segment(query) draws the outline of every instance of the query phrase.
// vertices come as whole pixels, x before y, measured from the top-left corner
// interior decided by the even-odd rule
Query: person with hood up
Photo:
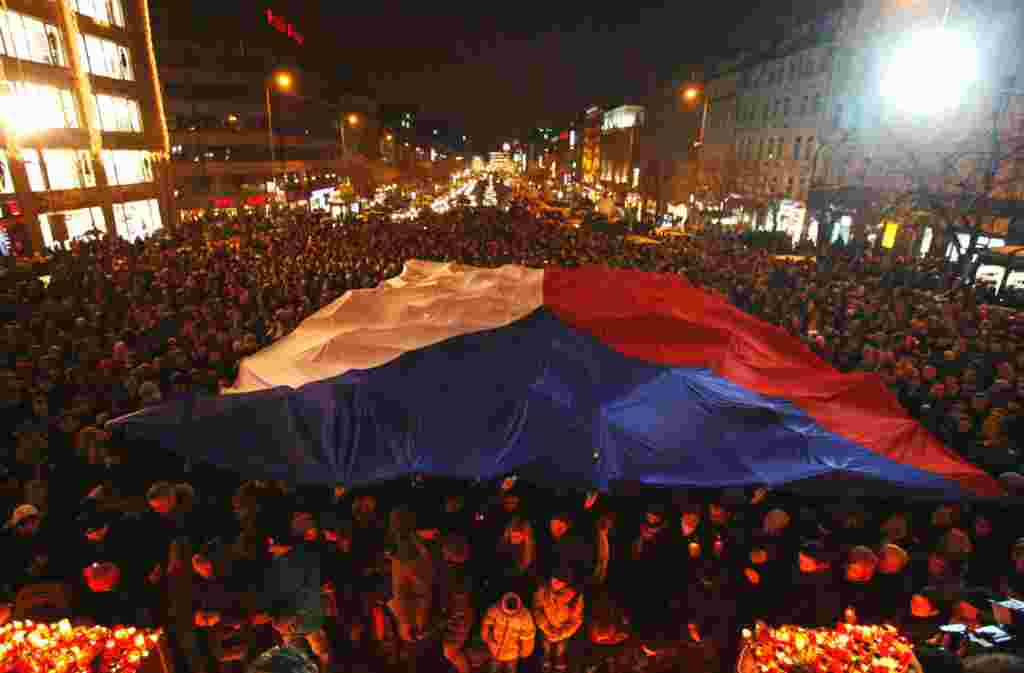
[[[563,671],[568,668],[567,653],[567,641],[577,632],[582,624],[584,605],[583,595],[573,586],[574,577],[571,568],[562,568],[552,573],[549,582],[539,587],[533,597],[533,613],[535,622],[542,635],[542,643],[544,658],[541,669],[547,671],[553,668],[557,671]]]
[[[526,608],[518,595],[510,592],[504,595],[499,603],[489,608],[481,622],[481,636],[492,657],[490,668],[492,673],[516,673],[519,661],[530,657],[534,651],[536,628],[531,612]]]

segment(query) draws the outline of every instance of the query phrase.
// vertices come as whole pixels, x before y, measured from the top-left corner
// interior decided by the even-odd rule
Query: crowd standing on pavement
[[[602,264],[681,274],[800,339],[840,370],[874,372],[883,378],[907,410],[952,448],[999,477],[1011,493],[1021,494],[1021,404],[1024,400],[1024,315],[984,303],[941,262],[845,252],[792,263],[733,237],[674,238],[655,246],[541,223],[516,209],[460,209],[400,224],[372,220],[341,225],[327,217],[306,215],[232,221],[228,237],[199,232],[138,242],[81,241],[53,254],[44,280],[8,273],[0,283],[0,425],[4,446],[0,494],[7,517],[0,541],[0,618],[73,616],[93,622],[164,626],[181,671],[396,669],[605,672],[733,669],[742,627],[755,621],[826,625],[845,618],[897,624],[923,645],[950,621],[979,625],[992,619],[989,597],[1024,597],[1024,532],[1007,502],[953,503],[809,499],[762,488],[719,492],[604,494],[545,491],[508,479],[494,486],[419,480],[354,491],[242,480],[215,468],[121,446],[105,427],[109,419],[194,392],[214,394],[232,382],[241,359],[286,334],[308,315],[350,289],[370,287],[400,272],[407,258],[454,261],[481,266]],[[924,667],[967,666],[973,670],[1001,670],[990,656],[981,663],[953,655]]]

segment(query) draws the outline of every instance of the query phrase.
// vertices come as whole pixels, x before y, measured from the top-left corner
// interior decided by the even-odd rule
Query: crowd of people
[[[4,436],[2,506],[9,513],[1,540],[0,617],[70,614],[101,623],[163,624],[182,670],[272,670],[286,660],[331,671],[338,667],[412,666],[429,662],[464,673],[482,667],[513,673],[519,661],[533,660],[543,671],[726,670],[734,665],[741,627],[755,620],[826,624],[843,618],[848,607],[864,622],[892,621],[925,643],[942,623],[984,621],[990,596],[1024,596],[1024,542],[1019,525],[1001,504],[818,503],[764,491],[613,496],[542,492],[508,480],[496,489],[449,483],[388,484],[359,493],[242,481],[217,469],[121,445],[104,427],[109,419],[184,395],[216,392],[232,383],[241,359],[286,334],[311,313],[350,289],[370,287],[400,272],[406,259],[454,260],[477,266],[606,264],[683,275],[793,335],[841,370],[877,372],[907,409],[952,448],[1000,477],[1010,491],[1020,493],[1021,403],[1024,399],[1024,315],[983,304],[942,261],[894,259],[860,251],[787,262],[733,237],[676,238],[648,246],[597,233],[544,225],[515,208],[458,210],[401,224],[377,221],[344,224],[313,214],[230,222],[230,237],[196,229],[143,242],[77,242],[52,254],[45,279],[8,272],[0,282],[0,421]]]

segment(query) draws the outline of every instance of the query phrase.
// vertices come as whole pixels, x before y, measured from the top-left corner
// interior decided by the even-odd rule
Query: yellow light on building
[[[894,247],[896,238],[900,225],[895,222],[884,222],[884,230],[882,242],[882,246],[887,249],[890,249]]]

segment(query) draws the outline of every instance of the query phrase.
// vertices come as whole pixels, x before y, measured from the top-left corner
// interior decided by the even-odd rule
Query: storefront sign
[[[275,15],[271,9],[267,9],[266,14],[267,22],[279,32],[286,35],[300,45],[304,45],[304,36],[295,29],[292,23],[288,22],[285,18],[279,15]]]
[[[259,206],[266,205],[267,201],[267,195],[254,195],[246,198],[245,203],[248,206]]]
[[[230,197],[220,197],[211,199],[211,207],[218,209],[224,209],[231,208],[235,207],[235,200]]]

